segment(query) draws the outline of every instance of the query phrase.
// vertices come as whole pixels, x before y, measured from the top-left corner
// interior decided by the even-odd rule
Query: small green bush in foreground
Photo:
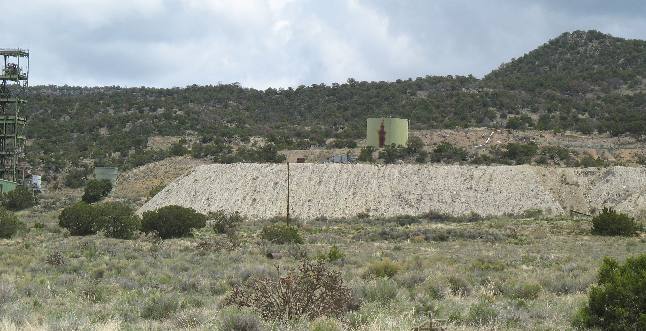
[[[106,236],[111,238],[126,239],[132,239],[141,226],[141,219],[135,214],[133,209],[121,203],[106,203],[95,206],[96,212],[97,217],[94,224],[94,228],[96,231],[100,231]]]
[[[155,231],[163,239],[183,237],[189,235],[193,229],[205,227],[206,223],[206,216],[197,212],[192,209],[173,205],[161,208],[155,211],[148,211],[143,214],[142,225],[142,231],[147,233]]]
[[[616,260],[609,258],[604,259],[598,275],[598,284],[590,290],[588,303],[577,314],[574,321],[575,326],[582,328],[599,328],[605,330],[646,330],[646,253],[629,259],[622,265],[618,264]]]
[[[64,209],[59,216],[59,225],[64,228],[70,231],[70,234],[81,236],[95,234],[100,231],[107,237],[122,239],[132,239],[137,231],[140,229],[141,223],[139,217],[135,215],[133,209],[121,203],[107,203],[96,205],[90,205],[84,202],[80,202]]]
[[[303,240],[301,236],[296,228],[284,223],[276,223],[263,227],[260,237],[265,240],[267,240],[277,244],[286,244],[291,243],[298,244],[302,244]]]
[[[230,214],[225,213],[225,212],[221,210],[213,213],[209,213],[207,217],[213,222],[213,228],[216,233],[225,234],[231,234],[235,233],[239,225],[244,221],[244,217],[237,212]]]
[[[16,216],[12,213],[4,209],[0,209],[0,238],[11,238],[17,232],[18,228],[19,222]]]
[[[387,277],[385,278],[390,278],[399,272],[401,268],[399,264],[388,259],[385,259],[380,261],[374,262],[370,264],[367,271],[367,275],[380,278]]]
[[[80,202],[64,209],[59,216],[59,225],[69,231],[71,235],[83,236],[86,235],[95,234],[96,232],[94,225],[94,222],[97,216],[95,208],[84,202]]]
[[[6,209],[16,211],[22,210],[28,208],[35,206],[38,202],[36,197],[31,190],[27,188],[22,186],[17,186],[14,190],[7,193],[2,194],[2,204]]]

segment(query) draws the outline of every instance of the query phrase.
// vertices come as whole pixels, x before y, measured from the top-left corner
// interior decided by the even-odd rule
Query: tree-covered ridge
[[[211,86],[191,86],[184,88],[146,88],[42,86],[30,87],[28,108],[30,145],[28,153],[33,165],[41,164],[53,170],[64,168],[67,162],[87,158],[122,166],[133,160],[135,165],[160,156],[145,152],[149,136],[197,136],[208,151],[228,148],[227,144],[246,141],[253,136],[263,136],[279,148],[300,149],[314,145],[323,146],[328,138],[359,139],[365,137],[365,121],[367,117],[390,116],[410,119],[412,129],[483,127],[534,128],[544,130],[572,130],[586,133],[596,131],[617,134],[646,134],[646,95],[637,83],[637,78],[645,77],[646,42],[622,40],[593,31],[585,32],[577,31],[557,38],[479,80],[472,76],[429,76],[390,82],[362,82],[351,79],[342,84],[300,86],[295,88],[256,90],[234,84]]]
[[[490,85],[509,89],[529,91],[553,90],[572,95],[593,92],[602,92],[606,93],[623,88],[636,88],[642,84],[642,80],[646,77],[646,42],[641,40],[628,40],[615,37],[594,30],[590,31],[577,31],[570,33],[565,33],[532,51],[520,58],[503,65],[486,76],[484,81]]]

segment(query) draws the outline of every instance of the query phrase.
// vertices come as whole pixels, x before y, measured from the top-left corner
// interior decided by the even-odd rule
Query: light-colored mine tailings
[[[290,216],[302,219],[311,219],[321,216],[332,218],[350,217],[364,212],[374,216],[419,215],[432,211],[456,215],[475,213],[485,216],[512,214],[517,215],[533,208],[552,215],[568,214],[571,210],[587,213],[607,205],[633,215],[643,214],[646,209],[646,168],[614,167],[600,169],[592,168],[552,168],[528,166],[451,166],[429,165],[396,165],[290,164]],[[212,164],[198,167],[192,172],[174,181],[141,208],[139,213],[169,205],[191,207],[202,213],[213,211],[238,212],[251,219],[285,216],[287,188],[287,164]]]

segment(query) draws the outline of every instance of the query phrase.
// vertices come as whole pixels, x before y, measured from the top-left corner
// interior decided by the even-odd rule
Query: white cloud
[[[351,77],[360,80],[390,80],[434,74],[473,74],[481,76],[513,57],[517,57],[565,31],[592,28],[630,38],[646,38],[646,21],[629,8],[646,7],[636,0],[606,2],[595,0],[585,7],[582,0],[565,3],[554,0],[438,0],[432,1],[358,0],[78,0],[0,0],[0,6],[4,11],[0,27],[5,33],[0,36],[0,47],[22,46],[32,49],[33,77],[38,84],[75,84],[173,86],[235,82],[259,88],[318,83],[342,82]]]

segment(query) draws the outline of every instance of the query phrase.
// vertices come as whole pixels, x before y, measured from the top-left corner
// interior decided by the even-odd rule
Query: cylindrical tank
[[[408,119],[392,118],[367,118],[367,145],[378,148],[388,146],[394,144],[398,146],[406,146],[408,139]]]
[[[114,186],[118,173],[118,168],[116,167],[96,167],[94,171],[94,175],[95,179],[100,180],[106,179],[110,181]]]

